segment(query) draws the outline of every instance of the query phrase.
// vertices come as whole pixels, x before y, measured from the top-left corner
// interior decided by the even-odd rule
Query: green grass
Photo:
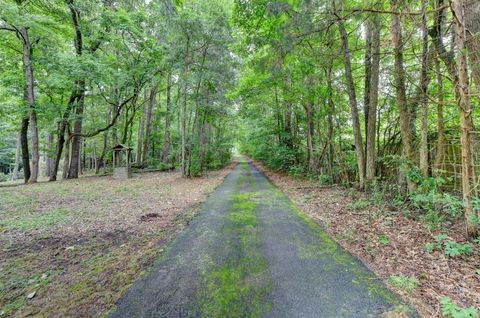
[[[71,218],[71,212],[67,209],[63,208],[59,208],[47,212],[35,214],[30,213],[30,214],[23,216],[16,216],[0,221],[0,232],[7,230],[17,230],[26,231],[37,230],[47,228],[59,224],[66,224]]]
[[[0,259],[0,317],[21,316],[47,317],[52,316],[99,316],[110,310],[125,290],[163,251],[159,246],[174,237],[174,233],[183,227],[194,215],[190,210],[198,201],[189,200],[190,208],[178,213],[171,221],[172,227],[160,226],[153,233],[146,222],[138,222],[144,212],[143,205],[151,208],[160,207],[165,201],[175,207],[179,188],[195,186],[202,193],[211,192],[211,186],[219,183],[222,179],[199,184],[195,181],[172,182],[171,177],[160,174],[146,174],[141,177],[124,181],[113,181],[107,178],[88,178],[5,188],[0,188],[0,246],[5,256]],[[26,297],[31,292],[37,292],[32,300]]]
[[[408,293],[410,293],[419,286],[419,283],[417,278],[413,276],[406,276],[402,274],[398,275],[395,275],[390,277],[388,281],[391,285],[396,287]]]
[[[367,199],[362,198],[354,202],[350,203],[346,205],[347,209],[356,211],[358,210],[362,210],[369,206],[370,205],[370,201]]]

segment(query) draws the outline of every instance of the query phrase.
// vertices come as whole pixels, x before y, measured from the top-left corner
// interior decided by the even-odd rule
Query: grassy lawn
[[[0,189],[0,317],[17,317],[34,316],[63,317],[70,316],[81,317],[104,316],[113,308],[114,304],[125,291],[160,254],[164,245],[194,217],[196,208],[216,186],[220,184],[230,169],[226,168],[197,179],[184,179],[176,172],[148,173],[134,176],[131,180],[114,180],[110,177],[96,177]]]

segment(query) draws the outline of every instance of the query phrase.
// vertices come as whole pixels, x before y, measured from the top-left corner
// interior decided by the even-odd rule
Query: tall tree
[[[366,70],[366,76],[367,80],[365,85],[369,88],[365,92],[368,97],[365,101],[368,106],[365,113],[366,119],[366,180],[370,183],[375,178],[376,170],[375,160],[376,162],[375,145],[376,137],[377,115],[378,96],[380,69],[380,41],[381,23],[379,15],[376,14],[368,20],[368,27],[370,35],[369,42],[367,42],[371,56],[370,68]],[[378,8],[382,2],[378,2]]]
[[[397,106],[399,111],[400,127],[403,149],[404,159],[407,169],[411,169],[414,165],[414,152],[410,124],[410,116],[407,104],[406,86],[405,81],[404,57],[403,49],[404,45],[402,35],[402,27],[400,14],[392,14],[392,24],[391,28],[392,40],[394,47],[395,68],[394,71],[396,94],[396,98]],[[408,177],[407,178],[408,191],[414,191],[417,185]],[[399,10],[397,0],[391,0],[391,7],[394,12]]]
[[[352,72],[351,61],[351,55],[348,40],[348,35],[345,28],[343,17],[339,17],[338,23],[342,45],[343,56],[344,58],[345,75],[347,83],[347,90],[348,94],[352,120],[357,162],[359,178],[359,188],[364,190],[365,184],[365,161],[364,150],[359,117],[355,85]]]
[[[473,208],[472,200],[474,195],[476,178],[474,168],[471,135],[473,133],[472,118],[472,104],[470,99],[469,78],[467,63],[466,40],[465,12],[462,0],[454,0],[452,8],[455,30],[455,39],[458,52],[457,61],[458,76],[455,81],[455,85],[457,93],[457,100],[460,112],[461,128],[462,174],[462,185],[463,201],[465,209],[466,229],[468,238],[476,238],[479,232],[477,222],[479,215]]]

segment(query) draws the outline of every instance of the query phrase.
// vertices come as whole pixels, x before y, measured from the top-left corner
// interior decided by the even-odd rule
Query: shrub
[[[295,177],[299,177],[300,176],[305,175],[305,170],[303,166],[295,165],[294,165],[290,167],[288,171],[288,175]]]
[[[450,257],[454,257],[464,255],[469,255],[473,253],[473,249],[472,245],[468,243],[466,244],[461,244],[454,241],[448,240],[449,241],[445,241],[444,245],[445,249],[445,255],[449,256]]]
[[[430,230],[438,229],[444,222],[446,218],[454,218],[462,214],[463,206],[463,202],[457,197],[448,193],[443,193],[439,192],[439,188],[445,183],[445,179],[437,177],[438,178],[424,178],[422,179],[417,192],[408,194],[413,206],[417,209],[425,212],[421,219],[427,224]]]
[[[463,244],[447,239],[449,237],[445,234],[440,234],[435,237],[435,242],[429,243],[425,245],[425,249],[430,252],[438,250],[443,250],[445,255],[449,257],[455,257],[463,255],[471,255],[473,252],[473,247],[470,243]]]
[[[321,174],[318,177],[318,181],[320,185],[330,184],[331,182],[331,180],[329,175]]]
[[[10,180],[10,178],[8,174],[0,173],[0,182],[5,182],[9,180]]]

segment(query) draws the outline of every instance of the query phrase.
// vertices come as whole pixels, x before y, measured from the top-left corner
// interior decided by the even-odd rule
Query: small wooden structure
[[[118,144],[112,148],[113,152],[113,177],[116,179],[127,179],[132,177],[131,169],[131,154],[132,148],[122,144]]]

